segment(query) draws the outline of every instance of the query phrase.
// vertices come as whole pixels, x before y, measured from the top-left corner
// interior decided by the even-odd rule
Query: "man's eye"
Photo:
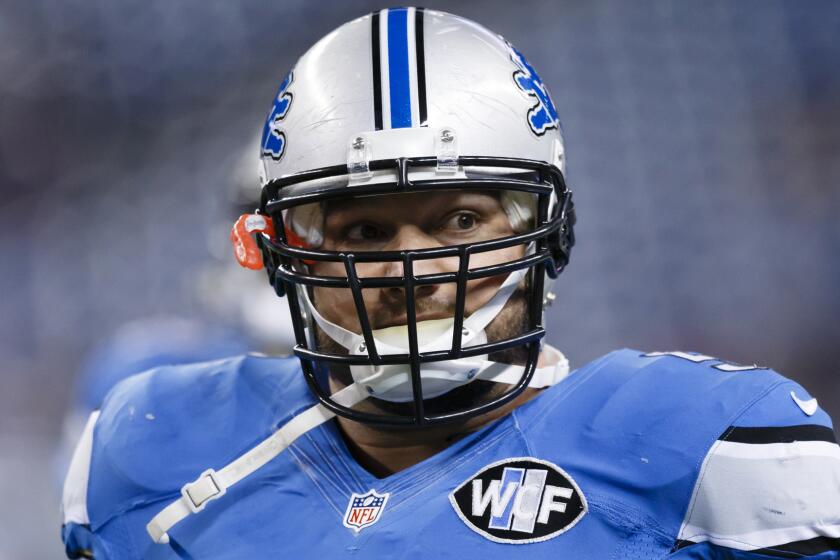
[[[444,228],[465,231],[470,230],[476,227],[477,223],[477,217],[474,213],[468,212],[458,212],[450,217],[445,224]]]
[[[384,234],[383,230],[372,224],[366,223],[364,224],[358,224],[351,227],[346,231],[345,236],[348,239],[354,241],[366,241],[375,240],[381,238]]]
[[[475,216],[471,214],[460,214],[457,219],[458,219],[458,227],[461,229],[470,229],[475,226]]]

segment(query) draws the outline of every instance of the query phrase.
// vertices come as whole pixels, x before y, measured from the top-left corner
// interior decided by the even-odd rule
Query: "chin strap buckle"
[[[195,481],[185,484],[181,489],[181,493],[185,500],[186,504],[192,513],[197,513],[203,510],[207,503],[224,495],[226,491],[226,487],[220,479],[217,472],[212,468],[204,471]]]
[[[209,502],[224,495],[228,486],[223,483],[218,473],[213,469],[206,469],[195,481],[185,484],[181,489],[181,498],[173,502],[155,516],[147,525],[146,529],[153,541],[158,544],[166,544],[171,541],[167,531],[180,521],[190,515],[202,511]]]

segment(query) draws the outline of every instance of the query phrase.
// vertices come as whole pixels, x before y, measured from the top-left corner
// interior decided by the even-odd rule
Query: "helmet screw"
[[[360,136],[355,138],[352,144],[353,149],[359,150],[363,148],[365,144],[364,138]]]
[[[557,295],[552,292],[547,292],[544,301],[544,306],[551,306],[554,302],[556,300],[556,296]]]
[[[477,369],[473,369],[467,372],[467,379],[473,379],[478,372],[478,370]]]
[[[375,392],[375,390],[370,386],[366,386],[366,389],[369,394],[374,394]]]
[[[360,352],[364,352],[366,351],[366,347],[365,343],[361,343],[358,348],[359,353]]]
[[[441,138],[440,138],[442,142],[449,143],[453,141],[454,140],[454,136],[451,130],[447,129],[443,129],[441,132]]]
[[[471,332],[468,328],[464,327],[463,329],[462,327],[462,335],[463,337],[467,337],[470,336]]]

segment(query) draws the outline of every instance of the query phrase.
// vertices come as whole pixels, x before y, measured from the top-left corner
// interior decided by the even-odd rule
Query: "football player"
[[[696,353],[619,350],[569,373],[563,354],[544,343],[543,311],[553,298],[549,285],[570,259],[575,212],[564,174],[564,148],[555,107],[533,66],[504,39],[471,21],[433,10],[395,7],[349,22],[323,38],[303,56],[283,81],[264,128],[261,146],[264,175],[260,209],[239,219],[231,233],[237,259],[247,268],[265,268],[275,291],[289,302],[297,342],[294,359],[252,357],[154,370],[119,384],[87,427],[69,474],[63,533],[68,555],[101,558],[648,558],[836,558],[840,557],[840,454],[828,416],[801,386],[764,367],[738,365]]]

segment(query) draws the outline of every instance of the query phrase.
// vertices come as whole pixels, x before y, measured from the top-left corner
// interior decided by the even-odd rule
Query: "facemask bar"
[[[341,165],[303,173],[271,181],[263,189],[261,212],[272,217],[278,239],[258,236],[269,277],[279,295],[287,295],[292,311],[293,326],[297,342],[294,352],[300,359],[307,382],[322,404],[335,413],[362,422],[386,425],[421,426],[469,418],[501,406],[514,398],[527,387],[535,371],[545,330],[542,326],[542,299],[545,274],[553,278],[565,267],[574,238],[572,232],[574,219],[571,195],[559,170],[543,162],[508,158],[462,157],[458,162],[464,166],[494,167],[536,171],[538,181],[503,177],[409,181],[409,168],[434,166],[436,158],[419,158],[372,161],[371,170],[396,170],[397,183],[345,186],[321,186],[304,189],[288,189],[313,180],[347,176],[347,168]],[[283,210],[296,206],[340,197],[440,190],[441,186],[450,189],[517,190],[534,193],[538,198],[535,227],[531,232],[469,244],[405,251],[332,252],[289,246],[285,236]],[[425,415],[421,373],[422,363],[477,356],[526,345],[529,352],[523,377],[501,396],[471,408],[434,415]],[[529,323],[525,332],[508,339],[462,348],[462,333],[468,281],[512,272],[530,268]],[[347,365],[381,365],[404,364],[410,368],[413,394],[413,417],[360,412],[335,402],[317,379],[314,366],[318,363],[335,363]],[[326,353],[309,347],[305,331],[304,312],[295,285],[351,289],[368,355],[343,355]],[[455,314],[451,349],[420,353],[416,323],[415,288],[420,285],[456,282]],[[409,354],[379,356],[362,294],[365,288],[399,287],[405,291]],[[470,258],[472,254],[532,243],[535,251],[519,259],[470,270]],[[294,260],[343,262],[346,277],[316,276],[293,269]],[[418,276],[414,274],[414,261],[452,256],[459,258],[458,271]],[[358,262],[402,262],[403,277],[359,277],[356,268]],[[551,194],[556,196],[558,202],[549,217]]]

